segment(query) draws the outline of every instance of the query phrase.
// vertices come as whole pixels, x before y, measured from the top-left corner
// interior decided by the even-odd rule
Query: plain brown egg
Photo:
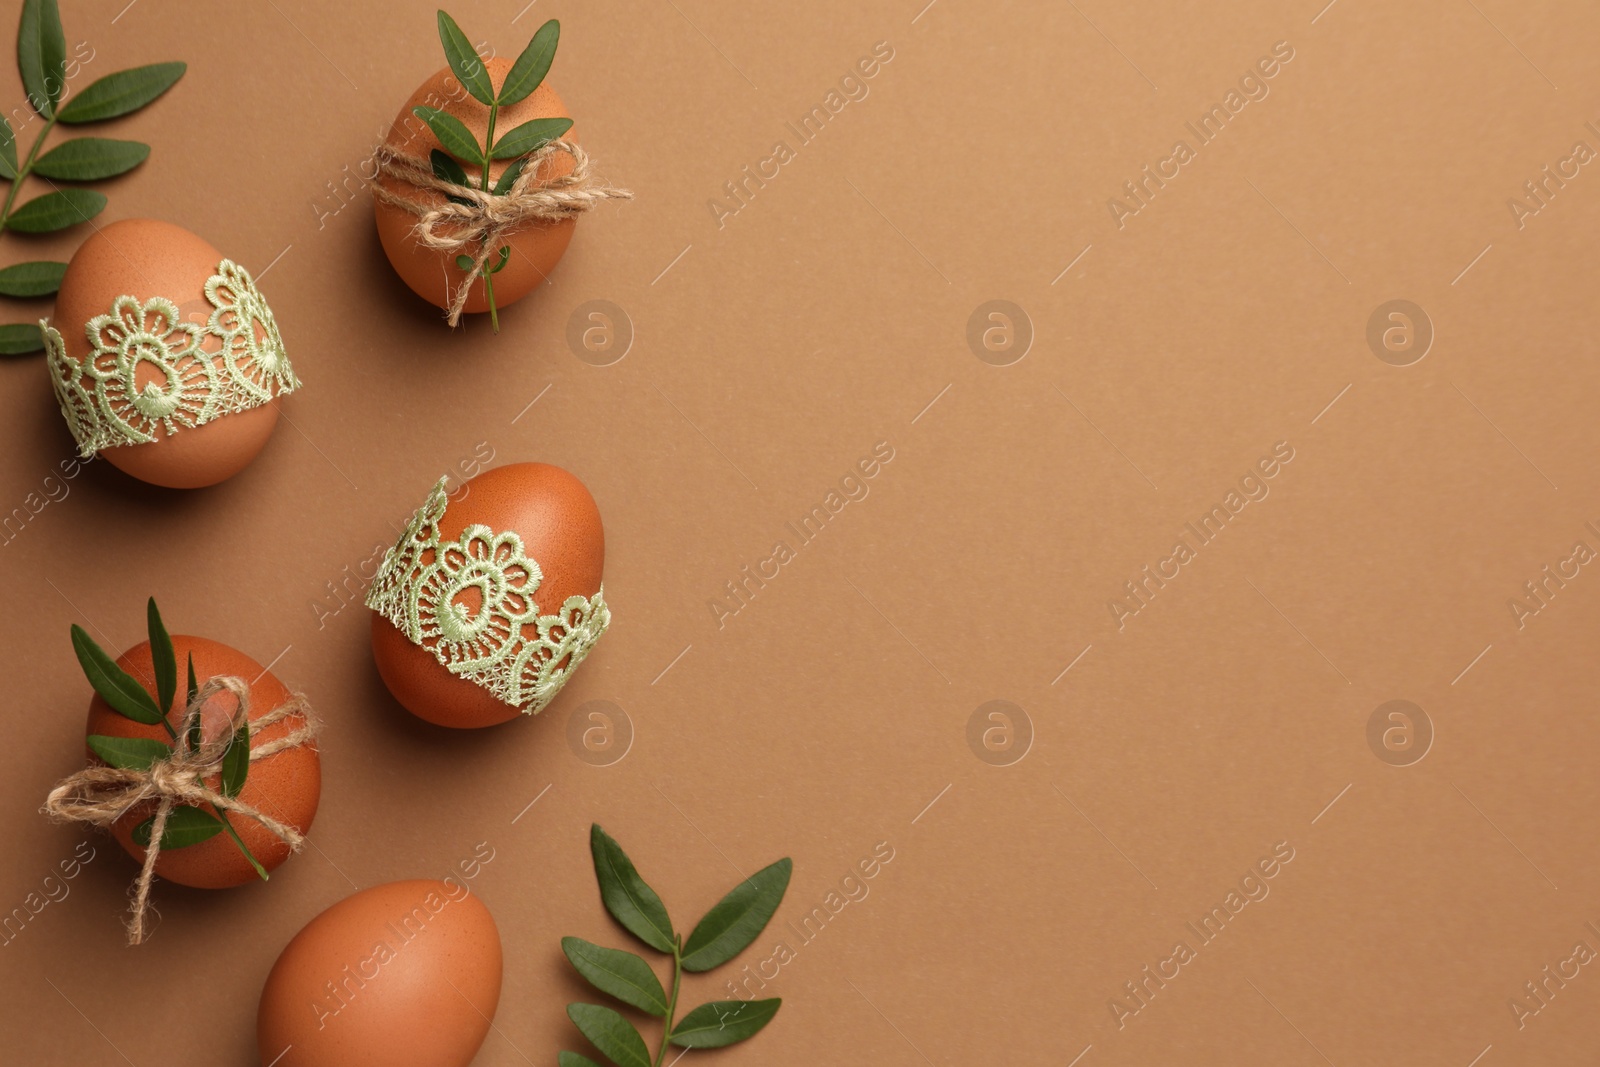
[[[310,829],[320,798],[320,758],[314,740],[251,763],[246,782],[237,799],[305,833]],[[253,659],[226,645],[200,637],[173,635],[180,689],[168,720],[176,726],[181,721],[187,658],[192,653],[198,684],[218,675],[235,675],[249,683],[251,722],[289,700],[290,690]],[[236,886],[260,878],[229,835],[223,832],[192,846],[162,849],[155,866],[156,876],[187,886],[212,889]],[[160,725],[136,723],[115,711],[97,694],[90,702],[86,733],[127,738],[144,738],[170,742],[170,737]],[[262,866],[270,872],[290,856],[289,846],[253,819],[233,813],[228,819]],[[143,864],[145,849],[133,843],[132,830],[156,810],[152,801],[130,811],[110,827],[114,838],[136,862]],[[156,696],[152,658],[148,641],[126,650],[115,662]],[[233,699],[226,693],[215,696],[202,712],[202,726],[210,740],[226,729]],[[253,735],[252,745],[281,737],[304,724],[301,715],[291,715]],[[219,776],[211,775],[206,782],[216,790]],[[91,763],[101,763],[90,751]]]
[[[375,215],[380,241],[394,269],[414,292],[440,308],[447,308],[466,274],[455,265],[455,255],[422,248],[412,235],[419,217],[375,197]],[[409,158],[427,161],[431,150],[443,148],[431,129],[412,112],[416,106],[437,107],[461,120],[481,145],[487,131],[488,107],[467,94],[447,67],[423,83],[401,109],[384,144]],[[496,307],[503,308],[533,291],[553,271],[571,241],[576,219],[531,222],[505,239],[513,251],[505,268],[494,276]],[[497,137],[525,122],[539,118],[571,117],[560,98],[547,82],[518,104],[501,110],[497,118]],[[415,188],[382,174],[377,181],[388,191],[411,197],[430,207],[446,203],[443,193]],[[573,157],[560,151],[541,163],[538,175],[546,181],[572,173]],[[464,310],[475,313],[489,310],[485,286],[480,277],[471,288]],[[513,64],[509,59],[494,56],[484,63],[497,91]],[[491,185],[514,160],[493,162],[490,169]],[[473,160],[459,160],[470,177],[479,169]],[[562,139],[577,143],[576,125]]]
[[[488,470],[463,484],[453,495],[439,524],[442,540],[458,539],[467,526],[481,523],[498,533],[515,532],[523,539],[525,552],[539,564],[543,578],[533,597],[542,615],[555,614],[570,596],[592,597],[600,590],[604,561],[604,535],[598,507],[582,482],[562,468],[540,463],[515,463]],[[471,681],[452,674],[429,650],[414,644],[382,614],[372,612],[373,653],[381,676],[394,697],[417,717],[439,725],[460,728],[485,727],[514,719],[522,713]]]
[[[484,1041],[500,997],[503,961],[499,932],[487,907],[460,882],[413,880],[380,885],[348,896],[314,918],[286,945],[267,978],[258,1009],[259,1063],[298,1067],[467,1067]]]
[[[178,305],[186,321],[205,325],[212,309],[203,292],[206,283],[225,257],[203,239],[181,227],[158,220],[130,219],[107,224],[85,240],[71,259],[59,291],[51,325],[61,333],[69,356],[80,361],[90,350],[84,327],[94,317],[111,312],[116,298],[126,295],[144,302],[163,296]],[[114,466],[146,483],[175,488],[198,488],[222,482],[247,466],[269,441],[278,418],[278,400],[169,435],[158,426],[154,442],[105,448],[99,454]],[[136,386],[154,379],[154,369],[142,366]],[[220,350],[220,341],[211,336],[207,349]]]

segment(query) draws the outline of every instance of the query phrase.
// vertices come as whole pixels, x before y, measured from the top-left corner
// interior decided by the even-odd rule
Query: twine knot
[[[200,686],[183,711],[169,757],[155,760],[146,768],[91,766],[64,779],[48,794],[42,811],[58,819],[108,827],[139,806],[154,800],[156,807],[143,865],[132,892],[131,914],[127,922],[130,946],[142,943],[146,936],[145,917],[149,907],[149,894],[168,819],[175,806],[211,806],[226,826],[228,812],[254,820],[297,852],[305,842],[300,830],[206,784],[206,778],[219,773],[241,725],[250,723],[249,761],[253,762],[308,743],[322,728],[302,693],[293,694],[287,701],[251,721],[249,683],[237,676],[219,675]],[[228,718],[228,729],[212,740],[191,744],[192,737],[200,734],[202,710],[211,698],[226,691],[234,696],[236,705]],[[302,722],[282,736],[261,743],[257,740],[262,730],[296,714]]]
[[[392,191],[379,182],[372,186],[376,198],[419,217],[412,233],[423,247],[449,255],[470,253],[474,264],[452,297],[447,320],[452,327],[458,324],[472,285],[486,273],[486,263],[498,250],[501,240],[533,220],[553,221],[572,218],[609,199],[632,199],[632,192],[600,183],[592,177],[589,155],[576,143],[558,139],[547,143],[530,155],[511,187],[501,194],[436,177],[428,161],[404,154],[384,145],[375,154],[379,172],[416,189],[433,191],[447,197],[443,204],[426,203],[414,195]],[[573,157],[573,169],[569,174],[541,181],[538,175],[542,163],[561,151]]]

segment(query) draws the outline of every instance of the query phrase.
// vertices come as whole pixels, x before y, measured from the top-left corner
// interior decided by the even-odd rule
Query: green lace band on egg
[[[83,458],[109,447],[157,441],[159,430],[169,434],[203,425],[225,415],[258,407],[299,387],[272,313],[247,270],[225,258],[203,288],[211,310],[204,326],[185,320],[176,302],[161,296],[142,302],[131,296],[118,296],[109,314],[98,315],[84,325],[90,351],[81,361],[70,357],[61,333],[41,319],[52,382],[59,404]]]
[[[608,626],[611,616],[601,588],[592,598],[570,596],[556,614],[541,615],[533,597],[544,577],[538,563],[528,556],[517,533],[498,533],[484,525],[469,525],[455,541],[442,540],[438,526],[448,504],[447,479],[441,479],[383,560],[365,602],[452,673],[484,688],[501,701],[535,715],[550,703]]]

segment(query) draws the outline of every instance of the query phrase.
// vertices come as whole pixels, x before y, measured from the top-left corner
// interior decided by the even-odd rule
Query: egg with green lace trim
[[[555,697],[609,625],[611,615],[603,594],[604,536],[598,505],[580,480],[563,469],[543,463],[516,463],[488,470],[453,488],[442,478],[383,559],[365,601],[372,610],[372,644],[378,671],[396,700],[417,717],[439,725],[460,728],[484,727],[543,710]]]
[[[277,422],[279,398],[300,386],[289,363],[277,322],[249,271],[188,230],[159,220],[129,219],[104,226],[81,245],[65,270],[52,319],[42,321],[51,386],[82,458],[98,454],[114,466],[147,483],[174,488],[196,488],[216,484],[240,472],[265,447]]]

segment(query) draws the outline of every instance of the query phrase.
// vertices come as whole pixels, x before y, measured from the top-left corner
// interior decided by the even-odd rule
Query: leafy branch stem
[[[52,114],[46,121],[44,126],[29,152],[25,160],[18,169],[0,211],[0,233],[3,233],[10,218],[15,199],[25,180],[31,172],[38,154],[49,134],[56,124],[57,116]]]
[[[498,96],[490,106],[482,163],[481,188],[484,192],[490,191],[490,168],[495,140],[495,130],[500,104]],[[486,269],[483,274],[492,332],[499,333],[498,318],[493,286],[493,272]],[[487,268],[490,249],[485,249],[485,265]]]
[[[674,976],[666,1015],[664,1017],[664,1029],[661,1046],[653,1063],[653,1067],[660,1067],[671,1042],[675,1020],[676,1007],[682,979],[682,935],[677,935],[673,945],[674,967]]]

